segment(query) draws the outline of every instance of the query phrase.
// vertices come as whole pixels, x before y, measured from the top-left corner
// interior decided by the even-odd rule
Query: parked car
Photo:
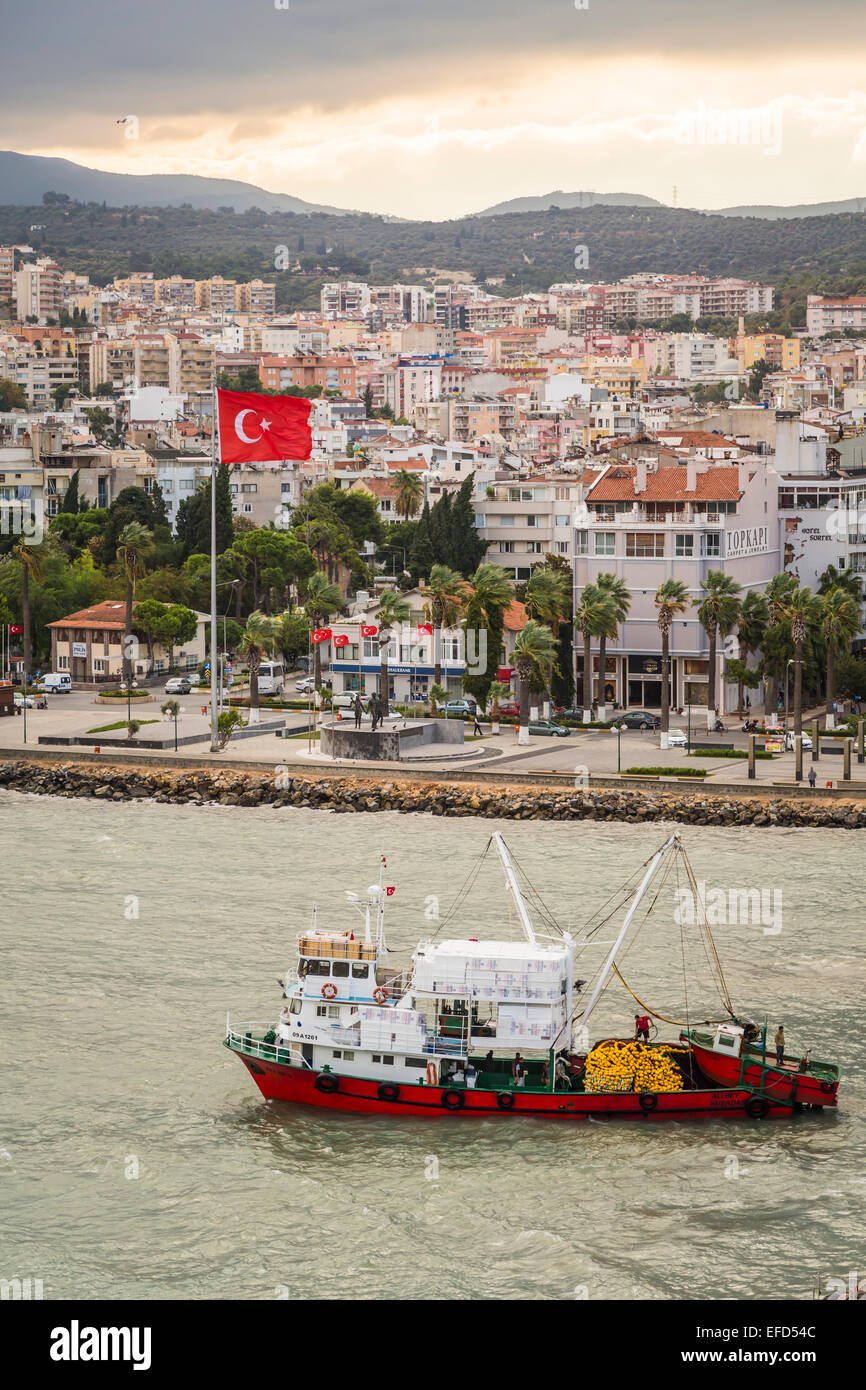
[[[14,705],[21,708],[25,707],[29,708],[34,708],[36,703],[35,696],[31,695],[25,696],[19,692],[14,692]]]
[[[653,730],[660,728],[660,718],[650,712],[637,710],[625,713],[619,721],[623,726],[630,729]]]
[[[173,677],[168,680],[164,688],[165,695],[186,695],[190,693],[192,688],[190,681],[186,678],[182,677]]]
[[[506,701],[500,703],[498,707],[500,718],[504,719],[519,718],[520,712],[520,706],[518,701]],[[488,716],[493,713],[492,706],[488,706]]]
[[[668,747],[688,747],[688,742],[686,734],[682,729],[671,729],[668,734]]]
[[[795,749],[795,743],[796,735],[791,729],[785,733],[784,746],[786,752],[793,752]],[[801,736],[802,747],[804,751],[811,751],[813,746],[811,736],[804,732]]]
[[[295,681],[295,688],[298,693],[307,695],[312,693],[315,688],[315,682],[313,677],[307,676]]]
[[[452,715],[466,717],[472,717],[477,709],[476,701],[471,698],[460,698],[438,705],[438,712],[440,716],[448,717]]]
[[[350,709],[353,707],[357,692],[348,691],[335,694],[332,700],[332,707],[336,709]],[[366,711],[369,705],[371,696],[364,692],[360,692],[360,696],[363,709]]]
[[[530,720],[528,724],[528,730],[531,735],[552,736],[569,736],[571,731],[568,727],[549,719],[540,718],[536,720]]]

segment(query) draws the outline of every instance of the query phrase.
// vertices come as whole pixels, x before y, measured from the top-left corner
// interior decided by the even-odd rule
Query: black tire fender
[[[499,1091],[496,1097],[496,1103],[499,1109],[504,1110],[511,1110],[515,1104],[515,1097],[513,1093],[508,1091]]]
[[[465,1095],[462,1091],[454,1089],[448,1089],[443,1091],[441,1098],[441,1103],[444,1108],[451,1110],[457,1110],[463,1107],[465,1103]]]
[[[751,1118],[763,1118],[768,1114],[770,1107],[768,1100],[764,1097],[758,1096],[752,1096],[747,1099],[744,1107],[746,1114]]]
[[[339,1078],[332,1073],[321,1073],[316,1077],[314,1085],[316,1089],[325,1094],[334,1094],[339,1088]]]
[[[639,1094],[639,1104],[644,1114],[649,1114],[657,1108],[659,1098],[657,1094],[647,1091],[641,1091]]]
[[[396,1101],[400,1093],[400,1086],[394,1083],[380,1083],[377,1089],[378,1098],[388,1101]]]

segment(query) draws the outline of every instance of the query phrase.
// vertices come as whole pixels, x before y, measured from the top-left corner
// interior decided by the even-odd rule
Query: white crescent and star
[[[244,429],[244,420],[247,415],[256,415],[255,411],[249,408],[245,408],[236,415],[234,422],[235,433],[241,441],[248,444],[253,444],[260,441],[263,434],[270,429],[271,422],[260,417],[259,422],[262,434],[255,436],[248,435]]]

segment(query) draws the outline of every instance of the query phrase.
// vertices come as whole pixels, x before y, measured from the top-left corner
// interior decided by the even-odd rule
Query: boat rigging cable
[[[435,940],[456,915],[471,891],[490,849],[494,842],[492,835],[475,862],[438,927],[429,939]],[[521,886],[537,914],[556,935],[564,937],[563,930],[522,867],[510,847],[508,852],[521,881]]]

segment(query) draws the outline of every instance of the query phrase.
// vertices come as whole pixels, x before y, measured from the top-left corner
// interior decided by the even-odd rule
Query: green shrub
[[[651,767],[630,767],[624,770],[627,775],[650,776],[667,776],[701,778],[707,776],[707,771],[703,769],[680,768],[674,767]]]
[[[745,759],[749,756],[747,750],[718,748],[720,749],[702,748],[693,750],[686,756],[702,758],[712,758]],[[755,754],[756,759],[763,760],[773,760],[777,755],[762,749],[756,749]]]

